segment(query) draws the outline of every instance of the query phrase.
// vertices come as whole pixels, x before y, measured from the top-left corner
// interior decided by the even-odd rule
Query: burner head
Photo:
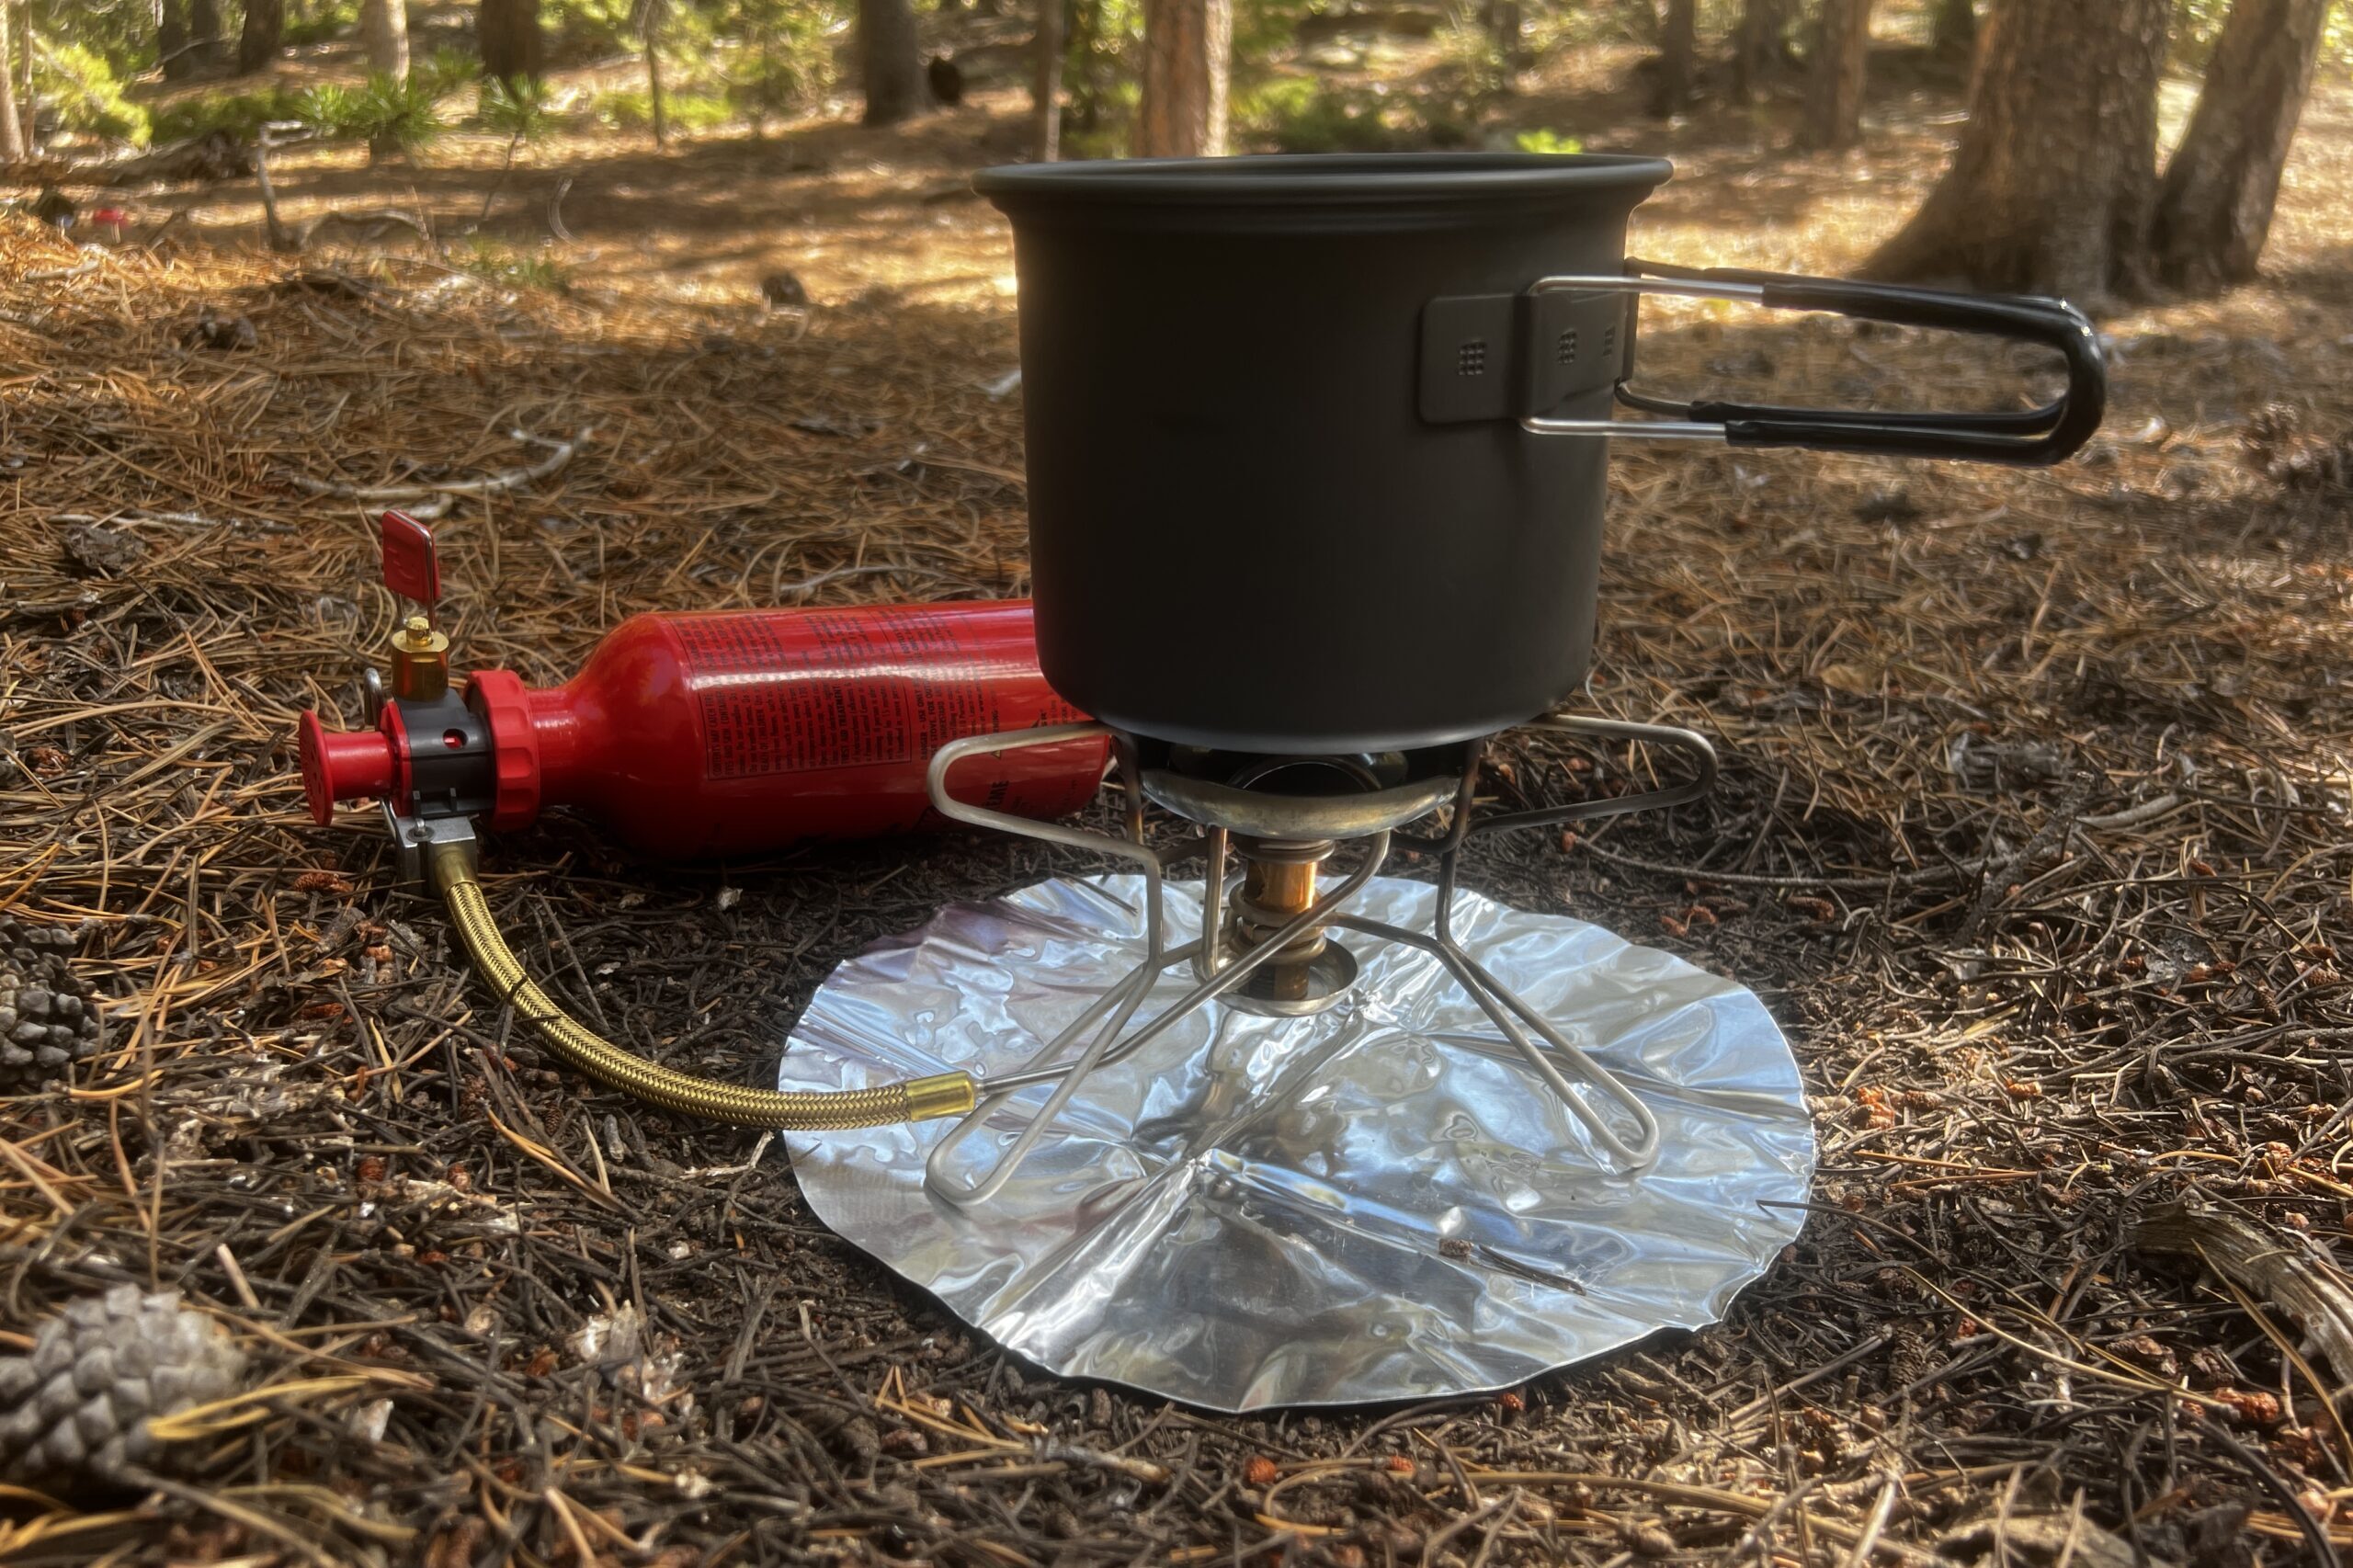
[[[1317,756],[1290,756],[1226,751],[1136,737],[1133,741],[1140,766],[1142,791],[1153,803],[1197,824],[1256,839],[1358,839],[1413,822],[1455,799],[1461,786],[1468,754],[1462,745]]]
[[[1313,756],[1253,754],[1127,737],[1142,795],[1156,804],[1210,830],[1210,893],[1196,973],[1204,979],[1241,956],[1279,942],[1279,949],[1224,994],[1226,1005],[1245,1012],[1276,1017],[1305,1016],[1329,1007],[1348,992],[1359,973],[1357,959],[1316,924],[1298,926],[1319,901],[1318,870],[1344,841],[1386,834],[1461,798],[1475,745]],[[1240,876],[1228,885],[1228,854],[1240,862]]]

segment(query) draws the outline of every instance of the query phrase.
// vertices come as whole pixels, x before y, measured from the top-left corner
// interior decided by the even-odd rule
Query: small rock
[[[1621,1538],[1636,1555],[1653,1559],[1672,1558],[1679,1552],[1679,1544],[1672,1534],[1655,1524],[1636,1525],[1630,1522],[1621,1528]]]
[[[254,349],[257,345],[257,333],[250,319],[243,315],[225,316],[216,313],[210,305],[202,307],[197,319],[182,335],[185,346],[221,351],[242,351]]]
[[[805,288],[797,276],[789,270],[778,269],[762,276],[757,286],[768,308],[804,308],[812,302]]]
[[[1905,522],[1915,520],[1925,514],[1912,499],[1907,490],[1898,489],[1876,493],[1857,507],[1857,519],[1866,523]]]
[[[121,575],[136,564],[146,553],[145,543],[131,534],[92,524],[74,524],[65,528],[61,538],[67,556],[85,573],[112,576]]]

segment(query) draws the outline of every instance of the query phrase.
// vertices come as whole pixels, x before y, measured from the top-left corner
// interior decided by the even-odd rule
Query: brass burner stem
[[[1251,858],[1246,848],[1245,884],[1235,907],[1233,932],[1235,941],[1245,948],[1255,946],[1313,905],[1317,895],[1317,858]],[[1251,986],[1253,993],[1267,1000],[1295,1001],[1307,997],[1313,985],[1313,963],[1324,949],[1327,940],[1319,929],[1298,937],[1259,971]]]
[[[1254,859],[1247,860],[1244,898],[1258,910],[1288,920],[1304,912],[1314,903],[1316,890],[1316,866],[1312,862],[1288,863]]]

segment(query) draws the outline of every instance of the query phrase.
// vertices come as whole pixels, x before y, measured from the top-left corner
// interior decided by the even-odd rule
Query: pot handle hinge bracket
[[[1432,299],[1422,310],[1417,409],[1425,422],[1445,424],[1522,418],[1542,415],[1582,394],[1613,389],[1631,375],[1634,297],[1592,290]]]

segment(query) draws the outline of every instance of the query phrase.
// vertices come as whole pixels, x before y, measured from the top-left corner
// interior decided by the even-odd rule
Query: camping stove
[[[950,819],[1123,862],[1120,872],[1055,877],[999,899],[958,905],[842,964],[810,1001],[779,1064],[782,1089],[838,1093],[950,1072],[971,1074],[977,1097],[962,1119],[787,1137],[799,1183],[817,1216],[1010,1348],[1059,1375],[1101,1378],[1220,1410],[1433,1397],[1507,1386],[1657,1330],[1710,1323],[1796,1233],[1814,1160],[1810,1118],[1790,1047],[1758,999],[1730,981],[1571,917],[1514,910],[1458,883],[1474,835],[1586,821],[1696,800],[1714,782],[1714,752],[1690,730],[1588,718],[1545,718],[1518,731],[1635,748],[1664,786],[1526,811],[1481,806],[1483,767],[1496,737],[1377,751],[1276,756],[1215,749],[1087,723],[951,741],[929,766],[932,804]],[[953,797],[949,771],[1088,740],[1111,745],[1125,817],[1112,831],[1033,821]]]
[[[1059,879],[936,917],[844,964],[810,1002],[779,1071],[787,1090],[830,1094],[947,1078],[976,1096],[959,1122],[790,1140],[814,1211],[1010,1347],[1063,1374],[1105,1377],[1218,1408],[1427,1397],[1502,1386],[1668,1326],[1705,1324],[1794,1236],[1814,1160],[1804,1091],[1788,1044],[1757,998],[1731,982],[1567,916],[1513,910],[1457,884],[1472,834],[1582,821],[1696,799],[1715,775],[1709,744],[1690,731],[1547,714],[1586,683],[1595,642],[1611,440],[1701,441],[2043,467],[2075,453],[2099,426],[2107,389],[2097,332],[2063,302],[1630,260],[1628,219],[1671,169],[1654,158],[1484,153],[1120,161],[985,170],[975,186],[1010,218],[1019,287],[1029,558],[1040,675],[1091,723],[951,742],[933,758],[928,792],[941,816],[1126,861],[1133,874]],[[1803,408],[1638,391],[1634,355],[1643,300],[1665,296],[1813,312],[2041,347],[2065,387],[2000,409]],[[1544,731],[1680,756],[1668,787],[1554,808],[1482,813],[1479,764],[1495,734],[1531,722]],[[1123,834],[1039,824],[948,794],[949,768],[1066,742],[1111,744],[1126,790]],[[1436,858],[1436,885],[1381,873],[1396,848]],[[1243,634],[1199,636],[1204,606]]]
[[[1145,949],[1140,963],[1016,1070],[984,1077],[976,1108],[932,1147],[925,1167],[928,1190],[960,1208],[995,1197],[1092,1074],[1118,1063],[1212,1003],[1257,1017],[1310,1017],[1336,1005],[1358,983],[1360,965],[1342,934],[1404,945],[1431,955],[1518,1058],[1620,1170],[1642,1171],[1658,1157],[1659,1124],[1640,1096],[1495,976],[1455,936],[1452,918],[1461,851],[1474,834],[1558,825],[1688,802],[1711,790],[1718,765],[1709,741],[1688,729],[1580,717],[1539,720],[1526,730],[1603,742],[1641,744],[1686,757],[1695,776],[1672,787],[1533,810],[1481,814],[1475,802],[1488,740],[1409,751],[1302,756],[1245,755],[1151,739],[1092,723],[960,739],[935,754],[928,778],[934,807],[951,819],[1066,846],[1108,851],[1133,863],[1143,875]],[[1124,836],[1029,819],[957,801],[945,780],[961,761],[1097,737],[1111,741],[1127,805]],[[1400,851],[1437,857],[1437,899],[1427,929],[1415,930],[1348,912],[1350,900]],[[1172,946],[1163,880],[1172,866],[1203,860],[1199,929]],[[977,1131],[1018,1120],[1012,1141],[976,1171],[959,1171]],[[1193,984],[1175,1004],[1140,1020],[1139,1006],[1170,971],[1188,975]],[[1191,830],[1157,845],[1147,840],[1147,803],[1181,819]],[[1025,1117],[1013,1107],[1021,1090],[1051,1083],[1052,1092]],[[1418,837],[1403,830],[1442,813],[1442,831]],[[1312,1086],[1294,1076],[1284,1091],[1295,1098]]]

